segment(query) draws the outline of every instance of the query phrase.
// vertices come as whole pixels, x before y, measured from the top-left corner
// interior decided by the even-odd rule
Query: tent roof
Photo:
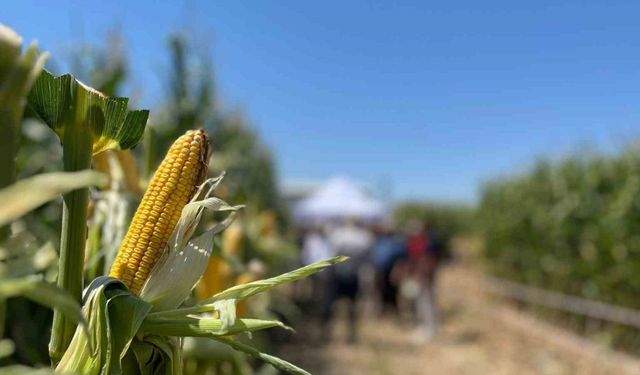
[[[371,221],[384,219],[387,215],[387,208],[382,202],[372,199],[360,188],[355,183],[348,179],[343,177],[335,177],[328,181],[315,191],[308,197],[299,202],[294,209],[294,215],[296,219],[302,221],[325,220],[351,218]]]

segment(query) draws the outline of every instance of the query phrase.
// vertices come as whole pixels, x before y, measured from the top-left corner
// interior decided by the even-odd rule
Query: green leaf
[[[130,345],[133,338],[137,333],[147,314],[151,309],[150,305],[127,292],[121,291],[120,294],[113,296],[108,300],[107,305],[109,315],[108,324],[108,329],[111,334],[110,345],[110,356],[109,361],[112,374],[117,374],[122,372],[121,363]]]
[[[24,98],[28,93],[31,88],[34,81],[42,69],[48,56],[47,53],[40,54],[37,46],[33,42],[21,55],[22,38],[11,29],[0,23],[0,112],[8,113],[13,112],[20,113],[20,117],[24,107]],[[16,126],[19,124],[11,124]]]
[[[181,374],[181,368],[182,364],[180,358],[180,350],[178,345],[175,340],[169,337],[157,336],[148,336],[141,340],[133,340],[131,347],[137,361],[140,375],[172,375]]]
[[[27,95],[34,81],[42,69],[47,58],[47,53],[40,54],[34,42],[21,55],[22,38],[11,29],[0,23],[0,188],[4,188],[12,184],[16,178],[16,158],[20,143],[21,133],[20,129]],[[8,237],[10,233],[9,228],[0,226],[0,240]]]
[[[239,341],[226,337],[215,337],[214,339],[227,345],[236,350],[243,352],[268,363],[275,367],[277,369],[291,374],[300,375],[311,375],[310,373],[284,360],[274,356],[264,353],[253,347],[239,342]]]
[[[59,310],[66,316],[77,324],[84,324],[84,319],[81,310],[80,305],[63,290],[53,285],[40,280],[38,277],[31,276],[17,279],[0,279],[0,300],[18,296],[23,296],[39,304]]]
[[[19,56],[22,43],[22,38],[12,29],[0,23],[0,77],[4,77],[9,75],[17,61]]]
[[[349,259],[348,257],[338,256],[326,260],[317,262],[284,274],[271,278],[234,286],[223,291],[195,306],[191,307],[166,311],[159,313],[151,313],[150,316],[156,316],[161,313],[164,316],[177,316],[189,314],[197,314],[207,312],[217,311],[218,306],[215,302],[225,300],[234,300],[238,301],[269,290],[279,285],[305,278],[326,268]]]
[[[337,256],[326,260],[320,261],[284,274],[271,278],[234,286],[223,291],[215,295],[204,303],[213,302],[226,299],[232,299],[241,300],[266,291],[280,285],[302,279],[307,277],[335,264],[346,261],[349,257],[341,256]]]
[[[220,319],[208,318],[184,317],[172,319],[173,318],[161,318],[157,317],[153,318],[147,317],[140,328],[140,332],[144,333],[167,336],[196,337],[213,337],[251,332],[277,327],[283,328],[287,328],[282,322],[273,320],[245,319],[239,319],[231,326],[227,328],[223,328],[223,324]]]
[[[18,218],[45,203],[56,198],[60,195],[82,187],[93,186],[100,186],[106,183],[106,177],[100,173],[92,171],[83,171],[79,172],[60,172],[43,174],[21,180],[10,186],[4,189],[0,190],[0,226],[10,222]]]
[[[142,137],[148,116],[148,110],[128,111],[128,98],[116,97],[108,97],[77,80],[71,75],[56,77],[44,70],[35,82],[28,96],[28,104],[48,126],[57,133],[61,140],[65,139],[64,135],[65,131],[81,131],[91,133],[93,155],[109,149],[126,149],[134,146]]]
[[[139,328],[150,309],[151,305],[132,295],[120,281],[108,277],[98,277],[85,290],[83,311],[88,322],[90,336],[90,340],[77,329],[68,348],[55,371],[93,375],[122,374],[122,362]]]

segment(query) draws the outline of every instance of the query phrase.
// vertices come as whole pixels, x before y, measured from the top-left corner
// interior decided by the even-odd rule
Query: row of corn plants
[[[541,160],[526,172],[489,181],[484,188],[479,208],[479,221],[485,240],[484,256],[489,270],[499,276],[538,287],[640,310],[640,182],[640,148],[631,144],[620,152],[615,154],[586,153],[573,155],[557,161]],[[637,330],[557,312],[541,309],[541,313],[552,318],[556,318],[582,332],[618,347],[640,353],[640,336]]]
[[[2,61],[0,72],[12,84],[25,69],[19,89],[3,83],[3,95],[16,95],[15,102],[3,100],[2,130],[11,132],[13,142],[1,159],[8,177],[0,194],[3,204],[0,225],[8,224],[30,210],[63,193],[63,198],[57,286],[30,275],[20,278],[2,274],[2,287],[24,281],[21,288],[0,288],[0,302],[19,293],[55,309],[49,349],[54,371],[64,373],[91,374],[180,374],[183,370],[183,348],[187,338],[208,339],[232,350],[248,354],[290,373],[307,374],[303,370],[285,361],[262,352],[247,342],[247,334],[270,328],[288,328],[280,321],[240,317],[244,300],[280,285],[308,276],[345,259],[338,257],[266,279],[244,278],[245,283],[200,291],[197,300],[191,298],[192,290],[218,257],[223,257],[215,237],[232,223],[240,206],[233,206],[213,195],[225,175],[208,178],[211,149],[205,130],[188,130],[177,138],[153,174],[126,233],[120,233],[112,215],[119,214],[118,186],[131,175],[131,155],[127,150],[141,141],[149,112],[145,110],[128,110],[128,98],[108,96],[68,75],[57,77],[42,69],[45,59],[31,46],[21,57],[20,40],[14,32],[2,26],[3,55],[9,50],[13,66]],[[64,173],[38,176],[28,180],[15,182],[15,157],[24,105],[58,136],[61,144]],[[89,187],[110,185],[115,197],[96,201],[106,206],[101,208],[90,196]],[[12,227],[4,226],[2,241],[16,241],[20,233]],[[110,172],[108,176],[91,171],[91,167],[104,172],[105,158]],[[94,229],[97,223],[105,224],[95,233],[86,226],[90,218]],[[100,189],[90,195],[100,195]]]

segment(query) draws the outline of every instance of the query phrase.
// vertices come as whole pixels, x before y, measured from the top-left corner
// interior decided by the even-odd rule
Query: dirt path
[[[640,374],[640,360],[626,355],[609,351],[575,335],[550,325],[494,300],[482,292],[482,278],[476,274],[459,266],[453,266],[443,272],[440,288],[443,322],[441,333],[433,342],[417,347],[411,341],[412,329],[388,318],[380,319],[369,316],[362,318],[359,341],[355,344],[346,344],[342,320],[335,323],[331,341],[324,344],[312,344],[308,340],[290,345],[284,352],[283,357],[301,365],[316,375],[401,375],[514,374],[528,375],[533,374],[553,375],[568,374]],[[306,334],[317,334],[317,326],[309,323]]]

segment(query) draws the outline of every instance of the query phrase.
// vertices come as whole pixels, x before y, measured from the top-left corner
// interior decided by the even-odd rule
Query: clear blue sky
[[[417,1],[306,1],[224,1],[151,2],[133,1],[78,2],[15,1],[4,5],[0,19],[30,40],[34,38],[61,61],[77,41],[102,42],[108,31],[119,25],[123,31],[136,85],[143,88],[142,104],[153,107],[162,96],[159,75],[166,58],[166,34],[186,26],[210,45],[223,101],[231,107],[242,107],[276,155],[281,177],[286,180],[321,179],[340,172],[375,186],[383,178],[391,179],[393,198],[422,198],[475,201],[480,183],[490,177],[519,169],[541,155],[559,155],[588,143],[608,150],[639,134],[640,115],[640,1],[457,1],[439,2]]]

